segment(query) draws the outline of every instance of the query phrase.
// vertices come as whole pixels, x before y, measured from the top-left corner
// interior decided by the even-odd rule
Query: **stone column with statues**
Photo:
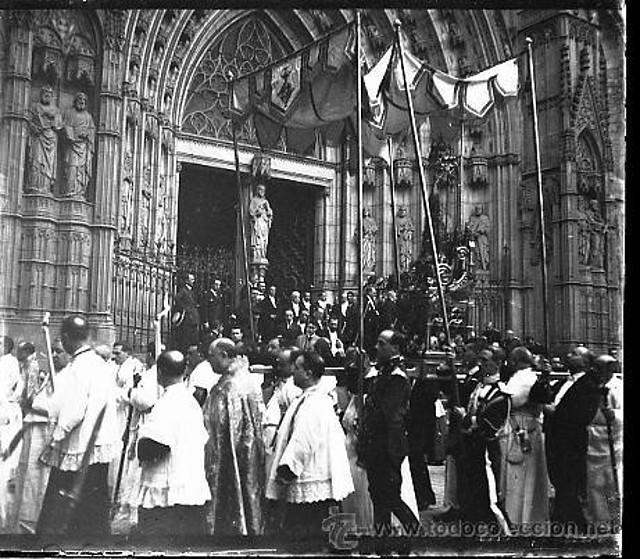
[[[24,175],[24,167],[20,163],[27,147],[28,123],[24,117],[29,109],[28,103],[31,80],[32,60],[31,52],[32,32],[35,25],[35,11],[27,10],[11,10],[6,13],[6,40],[9,47],[3,77],[3,134],[8,143],[0,152],[0,228],[4,239],[20,239],[22,234],[22,220],[19,216]],[[17,243],[6,243],[0,261],[0,320],[11,314],[10,309],[18,306],[21,267],[18,260],[22,257],[22,247]]]
[[[95,175],[93,196],[92,255],[90,262],[90,284],[89,311],[93,321],[105,339],[113,339],[112,290],[114,268],[111,264],[115,236],[118,225],[117,221],[120,192],[118,185],[119,170],[123,139],[121,130],[123,110],[122,85],[124,74],[124,36],[125,10],[105,10],[105,18],[107,22],[101,65],[102,70],[99,81],[98,95],[93,113],[100,115],[99,124],[95,137]]]

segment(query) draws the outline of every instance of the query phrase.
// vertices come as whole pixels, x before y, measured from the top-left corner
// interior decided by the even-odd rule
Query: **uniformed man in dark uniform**
[[[367,472],[370,493],[374,511],[374,524],[378,534],[389,533],[392,513],[396,516],[407,531],[416,530],[419,526],[419,521],[401,497],[401,465],[409,450],[406,422],[411,392],[409,381],[405,372],[401,351],[404,347],[404,337],[401,333],[391,330],[383,330],[378,337],[376,345],[379,373],[374,379],[369,393],[365,401],[362,429],[358,443],[358,457]]]

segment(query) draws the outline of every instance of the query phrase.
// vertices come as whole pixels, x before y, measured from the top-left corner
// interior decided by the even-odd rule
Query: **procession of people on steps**
[[[170,315],[171,336],[159,347],[150,339],[142,356],[124,338],[112,344],[92,338],[92,324],[80,314],[65,316],[49,348],[10,332],[0,340],[0,528],[3,534],[67,535],[98,534],[269,536],[326,541],[322,522],[337,512],[352,513],[354,528],[385,538],[397,533],[415,535],[429,523],[491,525],[503,536],[517,535],[548,522],[584,535],[596,525],[618,531],[621,517],[622,384],[620,362],[611,354],[597,355],[581,344],[560,359],[568,372],[558,381],[549,380],[551,368],[559,363],[529,336],[523,343],[511,330],[503,334],[490,323],[481,334],[457,332],[455,346],[442,346],[435,329],[424,347],[415,347],[410,319],[392,288],[379,293],[373,285],[366,286],[363,352],[359,349],[359,305],[354,291],[330,297],[295,289],[284,298],[272,285],[256,300],[257,320],[250,325],[236,312],[227,317],[220,301],[195,296],[193,275],[188,273],[174,299]],[[441,362],[435,375],[426,374],[413,356],[436,349],[452,357]],[[431,478],[435,463],[444,470],[444,494],[436,494]],[[459,363],[465,378],[453,388],[453,361]],[[42,367],[38,355],[50,353],[53,370]],[[438,504],[439,515],[424,515]]]

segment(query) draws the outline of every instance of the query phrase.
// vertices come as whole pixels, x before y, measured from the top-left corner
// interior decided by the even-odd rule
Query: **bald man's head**
[[[174,350],[162,352],[157,359],[158,381],[162,386],[168,386],[181,381],[185,372],[186,360],[184,356],[180,351]]]
[[[565,362],[570,372],[575,373],[591,369],[595,356],[588,348],[582,345],[580,345],[573,348],[565,357]]]
[[[224,374],[228,372],[230,364],[238,357],[238,349],[236,345],[231,339],[223,337],[215,340],[210,344],[207,357],[214,371],[218,374]]]
[[[73,354],[76,350],[86,343],[89,335],[88,324],[85,318],[77,314],[66,316],[61,325],[61,338],[64,348],[69,354]]]
[[[594,370],[597,378],[601,384],[605,384],[609,382],[613,376],[619,369],[619,361],[612,356],[607,354],[597,357],[594,361]]]

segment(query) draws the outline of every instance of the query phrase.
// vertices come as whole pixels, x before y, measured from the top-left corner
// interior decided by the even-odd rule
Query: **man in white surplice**
[[[328,516],[330,508],[354,491],[345,444],[345,436],[333,408],[332,398],[317,385],[324,372],[324,360],[314,352],[294,352],[292,359],[294,363],[294,383],[304,391],[289,407],[277,432],[274,456],[267,484],[266,495],[268,499],[287,500],[287,511],[284,524],[286,531],[298,538],[306,536],[322,536],[322,520]]]

